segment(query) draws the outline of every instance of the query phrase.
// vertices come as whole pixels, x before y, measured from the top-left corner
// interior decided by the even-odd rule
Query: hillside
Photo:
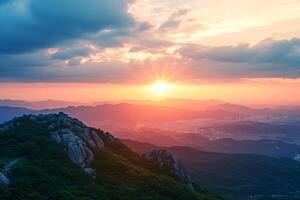
[[[210,190],[219,194],[224,195],[233,199],[240,197],[244,200],[246,196],[253,195],[274,195],[272,194],[288,195],[297,193],[300,189],[300,163],[291,159],[285,158],[273,158],[264,156],[245,154],[237,154],[215,153],[200,151],[194,148],[188,147],[164,147],[180,158],[189,174],[193,177],[195,182],[206,187]],[[134,150],[142,154],[143,153],[157,148],[161,149],[162,148],[148,143],[141,143],[129,140],[123,140],[127,145]]]
[[[118,139],[111,135],[98,129],[89,128],[79,121],[64,114],[59,114],[41,115],[37,116],[29,115],[16,118],[0,126],[0,200],[18,199],[27,200],[46,200],[50,199],[61,200],[94,200],[98,199],[109,200],[130,200],[134,199],[141,200],[170,200],[181,199],[192,200],[203,199],[212,200],[219,199],[193,183],[193,192],[178,174],[183,172],[177,173],[165,167],[161,167],[155,162],[138,155],[132,151]]]
[[[196,133],[188,133],[172,131],[167,131],[158,129],[142,128],[135,128],[130,129],[122,129],[115,131],[119,138],[132,140],[142,142],[150,143],[157,146],[190,146],[202,151],[225,153],[250,154],[254,154],[280,158],[281,157],[295,158],[300,152],[300,146],[297,144],[289,143],[284,141],[272,139],[244,139],[240,140],[231,138],[223,138],[219,139],[211,140],[204,136],[200,134]],[[275,128],[278,126],[274,126],[274,133],[276,132]],[[288,133],[292,136],[292,131]],[[276,133],[275,135],[272,137],[276,138]],[[298,140],[294,140],[295,143]]]

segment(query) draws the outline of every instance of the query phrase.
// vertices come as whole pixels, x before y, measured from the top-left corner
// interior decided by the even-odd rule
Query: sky
[[[297,104],[300,100],[300,14],[300,0],[266,0],[262,1],[244,0],[208,0],[66,0],[0,0],[0,98],[6,98],[32,100],[52,99],[84,101],[133,99],[191,98],[196,99],[217,99],[235,103],[254,104]],[[164,83],[157,87],[157,82]]]

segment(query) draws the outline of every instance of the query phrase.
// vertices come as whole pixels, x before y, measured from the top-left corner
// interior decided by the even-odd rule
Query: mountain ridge
[[[128,199],[187,199],[195,200],[205,198],[212,200],[221,199],[197,186],[193,192],[180,177],[167,168],[162,168],[154,161],[142,157],[132,151],[118,139],[106,132],[88,127],[78,120],[61,113],[45,115],[27,115],[19,117],[0,125],[0,171],[9,181],[4,188],[0,183],[0,198],[4,200],[13,199],[21,196],[22,200],[37,199],[80,199],[95,200],[100,197],[107,200]],[[3,167],[17,158],[17,162],[6,173]]]
[[[2,118],[0,118],[0,122],[3,121],[9,120],[13,114],[13,109],[17,110],[15,115],[30,114],[45,114],[63,112],[67,114],[94,125],[98,122],[102,120],[113,120],[117,121],[131,123],[144,122],[166,122],[180,120],[187,120],[200,118],[217,119],[223,119],[227,118],[231,116],[238,117],[243,117],[233,113],[229,113],[221,110],[203,111],[193,111],[168,107],[159,106],[136,105],[125,103],[120,104],[106,104],[94,106],[71,106],[63,108],[53,109],[36,110],[32,110],[24,108],[14,107],[0,106],[0,112],[3,113]],[[17,112],[23,108],[25,113]],[[136,116],[143,116],[142,118]],[[8,112],[8,115],[5,114]]]

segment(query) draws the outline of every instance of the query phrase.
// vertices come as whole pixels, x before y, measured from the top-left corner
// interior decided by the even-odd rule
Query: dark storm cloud
[[[23,53],[60,44],[73,39],[79,39],[86,36],[86,34],[93,33],[105,29],[115,29],[128,27],[132,26],[136,23],[131,15],[127,11],[127,5],[133,0],[113,0],[115,1],[100,0],[19,0],[1,1],[0,8],[0,54]]]

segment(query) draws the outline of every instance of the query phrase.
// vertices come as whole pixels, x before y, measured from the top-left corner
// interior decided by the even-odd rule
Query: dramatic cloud
[[[237,63],[260,64],[274,64],[274,67],[280,65],[284,68],[284,67],[289,66],[295,66],[300,67],[300,39],[295,38],[290,40],[281,40],[277,41],[272,39],[267,39],[257,44],[258,45],[251,46],[248,44],[241,44],[234,46],[208,47],[201,46],[197,45],[188,45],[184,47],[179,50],[182,56],[198,60],[208,60],[220,62]]]
[[[111,30],[124,28],[135,25],[135,21],[131,15],[127,12],[127,6],[134,0],[116,0],[112,1],[102,0],[41,0],[11,0],[0,3],[0,54],[17,53],[22,53],[30,51],[53,46],[75,39],[79,39],[87,36],[87,34],[97,32],[106,29]]]
[[[209,6],[212,10],[209,16],[200,11],[208,2],[192,1],[199,6],[197,11],[192,5],[171,1],[166,1],[163,7],[158,1],[146,0],[147,4],[142,4],[133,12],[131,8],[141,1],[131,0],[5,0],[1,0],[0,8],[0,81],[17,82],[64,82],[137,83],[149,81],[157,74],[167,74],[174,80],[192,81],[202,79],[231,79],[265,77],[285,77],[289,78],[300,77],[300,39],[279,40],[267,39],[255,45],[244,43],[225,46],[221,44],[232,44],[232,39],[224,43],[217,41],[212,44],[203,42],[206,37],[233,30],[230,23],[223,23],[224,12],[214,11],[217,6]],[[235,19],[231,15],[225,16],[228,22],[244,25]]]
[[[86,82],[109,83],[145,83],[158,77],[175,81],[179,80],[190,82],[196,82],[200,80],[211,79],[227,80],[231,79],[250,78],[270,78],[274,77],[283,78],[295,78],[300,77],[299,56],[299,48],[300,44],[298,39],[276,41],[268,39],[256,45],[252,46],[245,44],[241,44],[236,46],[216,47],[205,47],[197,45],[189,45],[181,48],[177,51],[181,57],[177,55],[166,55],[156,58],[132,59],[128,61],[120,59],[115,53],[110,50],[101,52],[100,57],[96,62],[94,59],[82,62],[92,50],[86,47],[66,49],[59,49],[49,53],[42,52],[30,53],[21,56],[15,55],[11,55],[8,60],[0,64],[1,69],[0,76],[0,81],[43,82]],[[145,47],[161,48],[170,44],[162,42],[145,40]],[[146,49],[132,49],[129,52],[138,53]],[[116,53],[121,50],[116,49]]]
[[[185,58],[189,58],[191,63],[190,66],[193,71],[198,71],[207,76],[205,77],[226,78],[244,78],[267,77],[274,77],[295,78],[300,76],[300,39],[295,38],[290,40],[279,40],[267,39],[253,46],[246,44],[241,44],[233,46],[210,47],[206,47],[199,45],[186,45],[177,51]]]

